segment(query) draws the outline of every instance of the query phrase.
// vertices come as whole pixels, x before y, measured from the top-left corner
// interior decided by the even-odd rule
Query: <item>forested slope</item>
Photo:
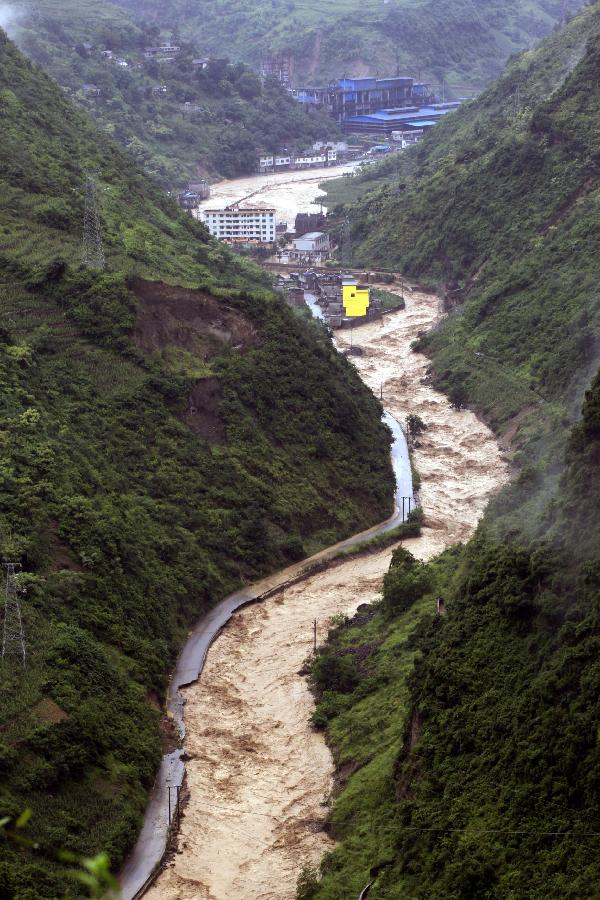
[[[442,326],[420,343],[432,357],[438,381],[456,403],[474,402],[497,430],[514,425],[516,415],[522,416],[521,437],[529,449],[519,460],[533,484],[562,453],[550,448],[576,417],[583,392],[594,373],[599,359],[600,307],[597,288],[600,272],[596,238],[600,189],[596,133],[600,116],[600,8],[596,3],[534,51],[524,53],[482,97],[446,119],[414,153],[403,154],[397,164],[389,160],[381,172],[369,173],[362,186],[368,190],[370,177],[377,178],[380,185],[348,209],[357,260],[400,266],[410,275],[438,286],[451,313]],[[549,461],[536,469],[540,453]]]
[[[382,518],[390,511],[393,479],[389,457],[389,433],[380,422],[380,407],[323,333],[295,316],[268,290],[261,274],[212,240],[201,225],[182,213],[38,71],[0,35],[0,555],[22,564],[21,582],[27,662],[8,658],[0,668],[0,819],[33,809],[28,833],[39,845],[35,852],[0,840],[1,894],[29,900],[77,894],[53,860],[59,849],[85,854],[107,849],[115,867],[134,839],[160,753],[159,718],[167,676],[187,628],[212,604],[237,585]],[[107,271],[94,271],[80,267],[85,183],[90,172],[96,178]]]
[[[227,40],[206,70],[194,65],[194,58],[206,55],[202,40],[184,40],[177,32],[173,18],[163,31],[152,22],[118,6],[98,0],[40,0],[35,5],[17,0],[12,5],[10,33],[30,59],[46,70],[95,121],[100,129],[123,145],[145,171],[171,190],[182,189],[193,175],[233,177],[255,172],[260,151],[277,149],[286,146],[303,150],[315,141],[337,137],[336,124],[323,113],[303,108],[274,81],[262,82],[254,71],[239,62]],[[144,58],[144,48],[170,39],[175,31],[175,41],[182,49],[175,60],[168,62]],[[103,55],[104,50],[112,52],[112,59]]]
[[[339,0],[326,4],[308,0],[199,0],[170,0],[166,4],[151,0],[119,0],[121,5],[166,27],[176,18],[183,33],[203,42],[207,53],[221,55],[225,33],[237,58],[257,64],[263,55],[282,53],[292,54],[297,80],[313,82],[349,75],[393,73],[398,66],[401,74],[413,74],[435,83],[436,89],[444,79],[449,89],[459,93],[462,88],[478,90],[498,74],[510,54],[527,46],[549,32],[564,12],[569,13],[582,6],[577,2],[562,5],[552,0],[538,0],[525,4],[504,0],[500,3],[455,0],[383,3],[379,0]]]
[[[388,262],[439,285],[450,315],[438,331],[418,343],[432,355],[433,374],[455,403],[474,402],[514,448],[515,480],[493,501],[474,539],[423,566],[402,549],[394,554],[380,603],[337,629],[312,668],[318,700],[316,724],[326,727],[339,765],[340,786],[329,824],[340,843],[318,873],[305,873],[299,895],[303,900],[355,895],[371,880],[370,898],[439,898],[444,900],[596,896],[600,875],[597,850],[600,828],[599,671],[600,550],[599,307],[597,130],[600,119],[599,9],[597,3],[536,51],[524,55],[477,101],[444,122],[417,151],[366,176],[361,185],[379,184],[352,212],[355,247],[362,261]]]
[[[313,682],[320,700],[314,720],[328,730],[340,771],[341,790],[330,815],[330,829],[341,844],[323,863],[322,877],[306,872],[298,896],[304,900],[355,896],[371,880],[371,900],[426,900],[584,898],[596,897],[600,874],[597,850],[600,815],[599,697],[600,525],[600,374],[586,396],[582,419],[571,434],[561,490],[562,504],[545,512],[557,528],[545,541],[497,543],[484,528],[465,548],[454,548],[424,567],[401,548],[394,555],[379,606],[360,609],[354,620],[338,627],[313,665]],[[443,615],[434,615],[439,596],[444,602]]]

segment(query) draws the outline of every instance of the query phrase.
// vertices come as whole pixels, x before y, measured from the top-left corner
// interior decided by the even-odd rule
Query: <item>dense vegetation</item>
[[[563,507],[546,511],[555,528],[544,542],[497,544],[483,528],[466,548],[454,548],[425,566],[401,549],[394,553],[380,605],[361,608],[354,620],[339,625],[313,663],[312,678],[319,701],[314,718],[317,725],[327,727],[343,780],[330,817],[330,828],[341,844],[325,861],[322,874],[304,872],[299,898],[354,896],[372,879],[369,898],[439,898],[445,900],[595,896],[600,875],[597,849],[600,813],[600,762],[598,727],[600,687],[598,618],[600,610],[599,510],[600,506],[600,373],[587,395],[582,420],[571,433],[563,485]],[[439,595],[445,603],[443,615],[434,615]]]
[[[33,6],[17,1],[10,31],[29,58],[45,69],[96,122],[100,128],[126,148],[140,166],[171,190],[182,189],[193,175],[235,177],[256,171],[259,152],[287,147],[302,150],[314,141],[337,136],[336,123],[320,112],[304,109],[273,80],[262,81],[247,65],[228,63],[230,45],[222,46],[217,59],[213,59],[205,69],[194,65],[194,59],[205,54],[198,41],[186,42],[172,25],[161,33],[159,26],[132,16],[114,4],[88,0],[78,3],[43,0]],[[144,47],[154,47],[163,40],[173,41],[182,48],[175,61],[165,62],[144,57]],[[103,51],[112,51],[113,59],[103,56]]]
[[[384,2],[380,0],[340,0],[325,4],[309,0],[195,0],[170,0],[167,4],[152,0],[118,0],[120,5],[168,28],[174,19],[181,23],[184,34],[203,44],[203,52],[221,55],[225,35],[235,57],[257,65],[265,54],[280,53],[292,54],[296,81],[325,81],[345,74],[391,74],[397,70],[434,82],[436,90],[444,80],[447,88],[459,94],[464,90],[478,90],[498,73],[511,53],[531,44],[548,32],[559,19],[562,11],[572,12],[582,5],[576,0],[563,6],[554,0],[534,0],[525,4],[506,1],[501,3],[461,0],[431,0]]]
[[[543,476],[556,484],[555,462],[562,457],[557,443],[576,416],[582,394],[598,364],[600,316],[597,288],[600,270],[595,237],[598,226],[598,159],[596,130],[600,115],[600,7],[595,4],[535,50],[522,54],[481,98],[448,117],[417,149],[343,186],[347,193],[376,186],[348,209],[356,256],[361,263],[401,266],[405,272],[440,288],[451,314],[439,329],[420,343],[433,358],[439,384],[456,403],[474,402],[496,429],[521,421],[518,461],[530,488]]]
[[[401,550],[394,554],[380,603],[334,631],[312,668],[318,702],[315,723],[327,729],[338,762],[341,782],[329,823],[340,844],[318,872],[304,872],[299,893],[303,900],[356,895],[371,880],[370,898],[439,898],[444,900],[596,896],[600,875],[597,852],[600,815],[599,697],[600,529],[600,409],[598,265],[598,163],[596,134],[600,117],[600,10],[597,3],[534,52],[523,54],[485,95],[443,123],[417,151],[341,187],[347,195],[375,186],[359,203],[352,229],[359,260],[397,265],[439,286],[451,315],[436,333],[418,343],[430,353],[438,382],[457,404],[474,402],[498,431],[510,427],[519,477],[494,500],[474,539],[424,566]],[[442,615],[435,615],[437,597],[443,600]]]
[[[321,330],[297,317],[268,290],[261,273],[213,241],[201,225],[182,213],[68,102],[48,77],[32,67],[0,32],[0,555],[21,563],[27,667],[12,658],[0,665],[0,821],[30,807],[34,813],[26,830],[39,849],[0,842],[0,894],[26,900],[61,897],[68,886],[58,867],[47,862],[59,847],[78,854],[107,849],[115,866],[133,841],[160,753],[160,705],[173,658],[190,624],[223,595],[241,583],[382,518],[390,511],[392,478],[388,431],[380,422],[380,407]],[[80,267],[85,178],[95,172],[108,268],[103,273]]]

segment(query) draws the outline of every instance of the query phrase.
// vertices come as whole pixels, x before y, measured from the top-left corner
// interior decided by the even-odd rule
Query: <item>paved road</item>
[[[394,514],[389,519],[330,547],[309,558],[267,577],[232,594],[216,605],[198,624],[189,637],[179,657],[169,688],[167,707],[183,737],[184,731],[183,707],[184,701],[180,689],[199,679],[210,646],[237,609],[268,594],[302,575],[307,568],[335,557],[341,550],[358,546],[373,537],[384,534],[403,522],[402,497],[413,496],[410,462],[405,436],[398,422],[387,411],[383,417],[393,436],[391,454],[396,483]],[[174,805],[177,785],[181,785],[184,772],[183,750],[177,750],[164,756],[151,796],[138,842],[123,869],[120,878],[123,900],[131,900],[138,896],[163,857],[167,844],[169,828],[169,786],[171,786],[171,801]]]

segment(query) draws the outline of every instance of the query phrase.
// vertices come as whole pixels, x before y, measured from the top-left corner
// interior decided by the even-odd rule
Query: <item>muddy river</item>
[[[363,558],[345,561],[254,606],[247,607],[235,614],[211,649],[200,680],[186,690],[187,799],[175,854],[147,896],[153,900],[293,900],[299,870],[307,863],[316,864],[332,844],[321,828],[327,812],[326,800],[332,786],[333,760],[321,734],[313,732],[308,723],[313,704],[305,678],[298,674],[313,645],[313,619],[318,619],[318,637],[325,638],[329,619],[340,613],[352,614],[360,604],[377,598],[393,547]],[[440,313],[436,296],[408,289],[406,309],[354,330],[353,343],[361,347],[364,355],[351,357],[364,380],[378,395],[383,386],[384,405],[400,421],[414,412],[428,425],[414,456],[422,477],[421,499],[427,521],[421,537],[403,543],[424,560],[472,533],[489,499],[508,478],[508,467],[490,431],[471,412],[451,409],[446,398],[421,382],[429,362],[409,349],[418,332],[434,326]],[[292,208],[288,187],[263,185],[261,199],[274,204],[283,187],[290,218],[315,195],[314,185],[300,181]],[[349,332],[336,333],[339,347],[350,341]],[[231,182],[220,189],[230,191]]]
[[[293,231],[295,218],[298,212],[319,212],[322,207],[318,198],[326,195],[319,188],[319,183],[352,172],[358,163],[354,163],[344,166],[252,176],[221,182],[211,186],[211,198],[200,204],[201,208],[221,207],[242,199],[260,203],[277,209],[277,221],[287,221],[289,229]]]

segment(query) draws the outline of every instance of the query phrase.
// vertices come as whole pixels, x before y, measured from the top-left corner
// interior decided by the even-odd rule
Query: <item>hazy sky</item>
[[[11,26],[14,26],[22,12],[23,11],[7,3],[2,2],[0,1],[0,27],[10,33]]]

